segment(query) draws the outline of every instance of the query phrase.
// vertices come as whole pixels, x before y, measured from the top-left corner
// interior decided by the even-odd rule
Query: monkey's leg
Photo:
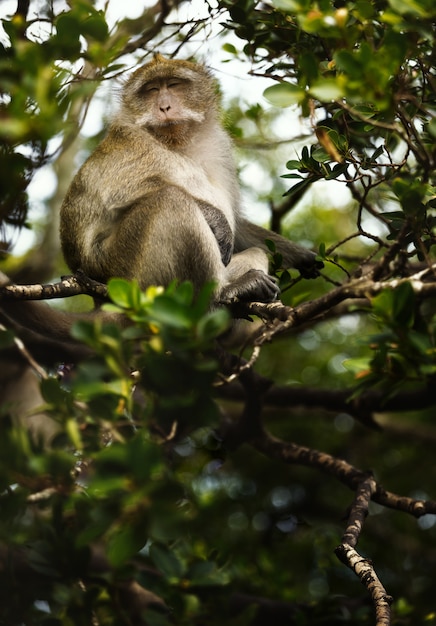
[[[14,424],[19,425],[26,429],[35,442],[41,441],[45,446],[49,446],[51,442],[61,430],[60,425],[46,413],[36,410],[44,405],[44,400],[41,394],[38,376],[29,366],[22,362],[19,356],[15,358],[0,359],[0,403],[6,415],[6,409]]]
[[[166,286],[173,280],[183,281],[187,280],[192,281],[197,292],[206,282],[215,281],[220,286],[224,281],[224,267],[218,242],[203,215],[195,199],[176,187],[168,187],[143,197],[125,212],[110,236],[100,246],[99,253],[110,274],[105,277],[118,276],[137,279],[143,289],[151,285],[161,285]]]

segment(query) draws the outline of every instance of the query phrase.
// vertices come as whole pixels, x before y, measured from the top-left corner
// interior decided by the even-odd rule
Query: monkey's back
[[[91,277],[102,278],[101,244],[114,230],[122,212],[128,209],[138,196],[156,188],[151,176],[147,181],[142,177],[141,190],[138,190],[138,161],[147,158],[147,142],[138,140],[138,135],[134,136],[130,129],[112,126],[106,137],[80,168],[69,187],[60,210],[60,235],[62,250],[66,261],[72,272],[81,269]]]

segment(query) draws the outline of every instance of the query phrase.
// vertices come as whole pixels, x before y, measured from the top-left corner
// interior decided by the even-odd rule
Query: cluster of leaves
[[[383,291],[371,300],[371,313],[382,332],[365,337],[365,341],[369,346],[373,354],[367,359],[360,358],[348,362],[348,367],[354,367],[363,388],[371,387],[383,389],[390,396],[394,396],[398,391],[410,388],[431,385],[436,372],[435,323],[434,315],[428,321],[421,315],[416,296],[409,282],[403,282],[395,289]]]
[[[213,383],[219,367],[211,353],[216,337],[228,328],[228,313],[207,310],[212,288],[208,286],[194,303],[190,284],[141,292],[136,284],[114,279],[108,286],[113,304],[106,307],[112,312],[126,314],[134,324],[126,328],[79,322],[73,332],[96,353],[63,379],[52,375],[41,384],[45,405],[40,409],[59,423],[60,433],[52,448],[44,449],[31,439],[25,425],[9,424],[3,419],[0,449],[0,581],[0,621],[10,624],[29,623],[56,626],[74,624],[134,624],[199,623],[219,624],[232,618],[235,624],[250,624],[261,616],[256,605],[258,596],[274,597],[281,588],[287,601],[269,608],[302,624],[336,623],[339,614],[344,623],[368,622],[370,610],[364,603],[351,613],[346,605],[339,608],[324,599],[329,587],[343,590],[354,583],[343,580],[333,562],[332,548],[339,532],[329,524],[322,526],[304,520],[319,514],[319,507],[344,506],[348,499],[335,487],[326,494],[321,481],[314,480],[315,497],[306,490],[308,480],[295,469],[281,468],[280,477],[268,471],[271,461],[242,450],[223,465],[226,455],[213,431],[219,416],[213,398]],[[295,559],[303,561],[312,549],[317,565],[309,575],[314,605],[308,604],[302,567],[289,568],[290,542]],[[292,429],[292,438],[306,431],[306,425],[295,422],[278,426]],[[397,604],[398,615],[410,612],[409,604]],[[407,314],[405,310],[392,313],[398,319]],[[320,428],[312,433],[316,442]]]
[[[242,50],[264,74],[277,80],[277,84],[266,89],[264,95],[273,105],[285,107],[298,105],[302,114],[311,120],[315,141],[303,147],[299,158],[289,160],[284,178],[297,181],[287,192],[290,206],[318,182],[340,181],[350,190],[357,207],[357,231],[346,236],[346,241],[354,236],[373,244],[370,258],[387,257],[377,271],[377,279],[384,279],[411,274],[420,262],[430,264],[436,221],[435,135],[436,123],[434,26],[435,10],[431,2],[395,1],[372,2],[368,0],[351,2],[325,0],[318,3],[276,0],[268,6],[252,2],[220,3],[230,14],[228,25],[246,44]],[[341,257],[340,243],[334,245],[336,257]],[[362,259],[353,267],[359,271]],[[380,376],[380,370],[375,367],[374,376]],[[240,54],[234,46],[231,52]]]
[[[1,20],[5,35],[0,45],[0,112],[2,120],[0,131],[0,183],[1,187],[0,222],[21,225],[25,219],[27,211],[26,189],[34,172],[50,158],[49,142],[65,130],[65,117],[72,104],[72,99],[94,93],[95,87],[92,83],[74,83],[75,65],[78,61],[93,69],[93,75],[103,77],[117,69],[113,62],[122,49],[126,40],[109,41],[109,31],[103,11],[97,10],[91,0],[80,0],[69,10],[56,14],[48,6],[39,8],[37,20],[31,19],[18,8],[13,18]]]
[[[115,624],[130,612],[114,590],[130,579],[165,598],[180,615],[198,610],[194,589],[225,584],[229,575],[207,557],[207,547],[199,540],[189,539],[200,508],[186,469],[176,473],[180,460],[201,448],[205,460],[218,445],[210,429],[217,417],[212,386],[218,366],[211,354],[214,339],[228,327],[228,316],[224,310],[207,312],[212,287],[205,288],[194,304],[191,284],[141,292],[136,284],[114,279],[109,285],[113,312],[124,312],[135,323],[122,331],[119,326],[103,326],[99,323],[79,322],[74,333],[96,353],[69,376],[69,381],[52,376],[41,382],[45,413],[58,422],[61,432],[55,445],[46,451],[33,441],[24,427],[4,424],[1,445],[0,545],[7,546],[10,556],[10,571],[3,560],[0,620],[5,623],[88,624],[97,619],[99,624]],[[163,624],[164,616],[153,617],[148,610],[147,623]],[[39,577],[23,589],[23,576]],[[17,553],[29,568],[21,573]],[[103,554],[101,565],[94,565],[99,553]],[[190,440],[182,433],[189,423]]]
[[[226,329],[228,318],[225,311],[217,310],[206,314],[213,287],[206,287],[195,301],[191,282],[169,288],[164,292],[159,288],[150,288],[144,295],[136,283],[127,284],[121,279],[111,279],[108,288],[114,305],[108,306],[112,312],[126,314],[136,325],[123,330],[116,325],[106,328],[103,335],[99,327],[88,322],[77,323],[74,333],[76,338],[86,343],[102,356],[121,385],[115,389],[116,396],[124,389],[124,401],[128,404],[130,393],[130,373],[132,369],[140,371],[141,383],[147,390],[146,406],[158,421],[164,433],[166,425],[169,430],[175,422],[182,431],[186,424],[195,425],[195,415],[202,415],[204,419],[210,412],[214,413],[210,389],[216,370],[216,362],[209,354],[213,340]],[[90,377],[87,368],[93,366],[88,363],[85,367],[83,383],[87,388],[87,380],[94,380],[87,393],[95,392],[100,399],[103,389],[95,385],[95,373]],[[102,381],[108,372],[100,370],[99,374]],[[136,356],[138,348],[143,352]]]

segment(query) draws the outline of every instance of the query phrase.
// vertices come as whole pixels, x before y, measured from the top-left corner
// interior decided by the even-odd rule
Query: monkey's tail
[[[36,360],[47,365],[52,365],[57,362],[64,362],[75,363],[91,355],[92,351],[71,336],[71,329],[74,322],[79,319],[91,319],[95,315],[93,312],[81,314],[72,314],[60,311],[40,302],[18,301],[3,301],[0,306],[0,321],[5,327],[10,329],[20,338]]]

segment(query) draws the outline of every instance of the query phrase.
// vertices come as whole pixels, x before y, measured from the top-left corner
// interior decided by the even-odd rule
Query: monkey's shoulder
[[[153,148],[148,137],[143,133],[133,133],[130,128],[112,124],[106,136],[87,159],[78,172],[74,181],[77,191],[83,186],[91,188],[106,186],[108,184],[112,188],[115,184],[125,188],[126,183],[136,178],[144,178],[144,173],[147,168],[152,177],[156,161]]]
[[[114,153],[118,156],[127,153],[131,154],[135,152],[151,152],[154,148],[154,141],[150,134],[143,130],[137,127],[135,128],[129,125],[124,125],[117,123],[113,123],[109,128],[106,136],[94,151],[93,155],[97,158],[113,158]]]

